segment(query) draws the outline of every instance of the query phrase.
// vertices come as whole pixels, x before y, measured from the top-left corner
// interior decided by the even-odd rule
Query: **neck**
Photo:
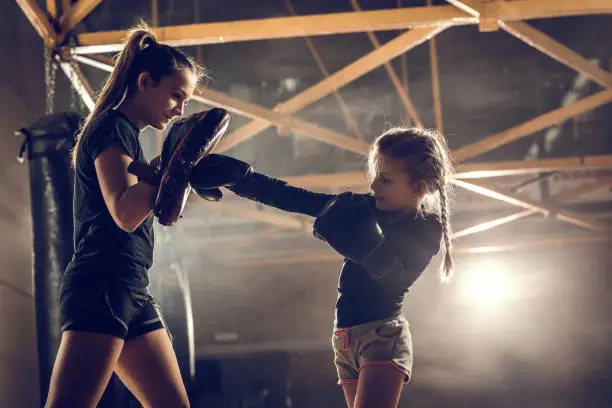
[[[421,209],[422,202],[422,198],[421,200],[415,200],[408,203],[404,206],[394,211],[401,212],[419,212],[417,211]]]
[[[125,101],[120,105],[118,110],[126,116],[131,123],[136,126],[141,132],[147,125],[139,113],[132,99]]]
[[[390,212],[401,213],[411,213],[418,212],[418,209],[415,207],[411,206],[407,206],[395,210]]]
[[[378,210],[384,213],[392,214],[403,213],[411,213],[418,212],[419,207],[415,207],[411,205],[409,206],[403,206],[395,208],[388,208],[382,209],[377,207]]]

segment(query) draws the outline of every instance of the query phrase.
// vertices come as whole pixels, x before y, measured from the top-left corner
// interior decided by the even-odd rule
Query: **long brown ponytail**
[[[197,62],[182,52],[170,46],[158,43],[151,29],[146,24],[142,23],[130,30],[124,47],[117,57],[113,70],[107,78],[97,99],[94,108],[88,116],[76,138],[75,146],[72,152],[72,164],[76,165],[77,154],[82,141],[83,135],[87,132],[94,121],[110,109],[115,108],[126,98],[130,97],[135,90],[138,76],[143,72],[149,72],[152,79],[156,81],[181,69],[190,69],[195,75],[198,80],[205,74]]]

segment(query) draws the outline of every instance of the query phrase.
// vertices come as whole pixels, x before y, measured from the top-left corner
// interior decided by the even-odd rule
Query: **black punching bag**
[[[35,310],[39,367],[40,395],[43,406],[46,399],[53,365],[60,341],[59,301],[58,296],[60,279],[73,253],[73,217],[72,208],[73,186],[73,172],[70,163],[70,151],[74,143],[74,136],[78,128],[81,117],[75,113],[63,113],[43,117],[35,121],[32,125],[16,133],[25,137],[18,159],[23,160],[26,152],[29,166],[31,206],[33,234],[33,263]]]

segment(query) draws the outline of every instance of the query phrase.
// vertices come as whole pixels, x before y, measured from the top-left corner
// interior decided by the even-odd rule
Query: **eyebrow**
[[[182,98],[185,99],[187,99],[187,95],[186,92],[179,88],[176,88],[175,86],[174,91],[175,91],[180,93]]]

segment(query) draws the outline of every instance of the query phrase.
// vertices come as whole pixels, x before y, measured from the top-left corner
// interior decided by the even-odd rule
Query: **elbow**
[[[117,226],[122,230],[128,233],[133,233],[142,223],[148,216],[150,212],[144,213],[138,204],[132,201],[120,198],[108,207],[110,213]]]
[[[132,233],[138,228],[139,224],[137,224],[128,219],[123,218],[119,217],[116,217],[115,220],[116,225],[122,230],[128,233]]]
[[[130,215],[128,211],[118,211],[112,216],[117,226],[122,230],[128,233],[132,233],[137,229],[140,224],[134,217]]]
[[[138,225],[131,224],[123,222],[117,222],[118,227],[122,230],[128,233],[132,233],[137,229]]]

